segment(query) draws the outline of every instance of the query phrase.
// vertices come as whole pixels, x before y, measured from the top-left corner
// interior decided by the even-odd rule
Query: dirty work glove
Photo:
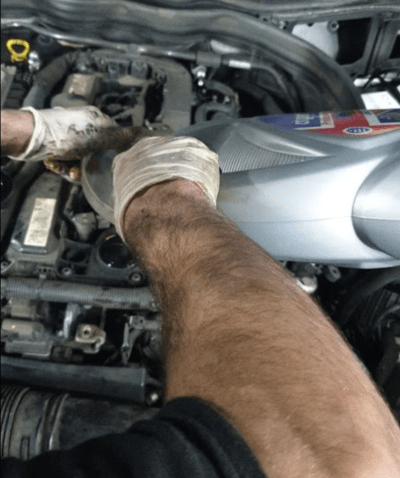
[[[28,146],[25,152],[18,156],[9,156],[13,159],[25,161],[51,161],[59,159],[76,159],[76,157],[67,158],[67,153],[71,150],[77,150],[83,148],[101,136],[101,129],[117,125],[114,121],[94,106],[83,106],[85,107],[67,108],[56,107],[51,109],[37,110],[31,107],[23,108],[24,111],[30,111],[33,116],[34,122],[34,127],[32,136]]]
[[[113,164],[114,210],[115,225],[119,235],[123,239],[122,227],[125,211],[132,198],[144,188],[168,180],[182,178],[199,183],[205,194],[211,206],[216,207],[216,200],[219,188],[219,164],[218,155],[212,151],[200,141],[194,138],[184,137],[167,138],[163,137],[151,137],[142,139],[131,148],[115,157]]]

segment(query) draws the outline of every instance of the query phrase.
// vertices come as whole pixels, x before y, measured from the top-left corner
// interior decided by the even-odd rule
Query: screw
[[[158,310],[159,307],[157,302],[155,301],[151,301],[149,305],[151,310],[155,311],[159,311]]]
[[[156,403],[157,402],[159,398],[159,394],[157,392],[153,391],[148,394],[147,397],[146,401],[148,405],[152,405]]]
[[[72,276],[73,272],[72,268],[68,267],[63,267],[65,268],[62,268],[61,272],[63,276],[68,277]]]
[[[340,25],[339,24],[337,21],[330,21],[328,24],[328,30],[332,33],[336,33],[338,30]]]
[[[318,283],[316,277],[304,276],[300,278],[296,278],[297,283],[306,293],[311,295],[311,294],[315,293],[318,287]]]
[[[341,278],[341,273],[339,269],[337,267],[333,266],[326,266],[324,269],[324,273],[326,278],[329,282],[333,283],[337,281]]]
[[[92,329],[90,325],[85,325],[82,329],[82,335],[86,337],[90,336],[92,332]]]
[[[131,282],[138,283],[142,281],[142,275],[140,273],[136,272],[131,274],[130,273],[129,279]]]

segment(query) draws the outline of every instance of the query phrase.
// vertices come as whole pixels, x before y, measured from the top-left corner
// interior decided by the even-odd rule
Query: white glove
[[[26,111],[30,111],[34,119],[34,128],[32,136],[26,151],[17,157],[9,156],[13,159],[25,161],[40,161],[61,158],[70,150],[84,146],[100,136],[102,128],[118,126],[111,118],[104,114],[97,108],[93,106],[82,106],[84,107],[66,108],[57,107],[52,109],[38,110],[31,107],[23,108]]]
[[[202,188],[211,206],[216,207],[216,200],[219,188],[219,164],[218,155],[197,139],[188,137],[177,137],[173,138],[159,137],[148,137],[142,139],[128,150],[116,156],[113,163],[114,209],[115,226],[119,235],[123,239],[122,227],[125,211],[132,198],[143,189],[154,184],[168,180],[182,178],[197,182]]]

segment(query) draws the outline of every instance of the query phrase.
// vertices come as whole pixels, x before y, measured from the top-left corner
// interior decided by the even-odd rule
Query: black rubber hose
[[[23,107],[31,106],[37,109],[43,109],[45,105],[45,101],[56,84],[65,76],[76,61],[81,53],[80,51],[74,51],[63,55],[55,59],[37,73],[34,83],[23,103]]]
[[[283,114],[288,112],[287,109],[283,110],[277,103],[275,99],[277,97],[282,100],[285,100],[282,96],[282,92],[275,87],[271,87],[269,84],[266,88],[241,80],[232,83],[233,88],[248,95],[255,100],[261,105],[263,110],[266,115],[273,114]],[[285,101],[282,102],[286,104]]]
[[[257,61],[249,60],[244,56],[224,56],[222,62],[223,65],[230,66],[232,62],[249,62],[249,67],[253,70],[258,70],[266,73],[273,78],[274,81],[280,91],[282,96],[289,105],[292,112],[301,111],[299,103],[298,95],[291,92],[289,88],[290,83],[278,69],[278,68],[265,61]]]
[[[210,112],[220,113],[226,117],[237,117],[238,113],[237,109],[234,104],[223,104],[215,102],[208,102],[198,107],[195,114],[195,123],[201,123],[207,121],[207,117]]]
[[[145,389],[147,381],[147,373],[145,368],[119,367],[109,367],[89,365],[78,365],[55,363],[24,359],[1,355],[1,374],[2,380],[8,380],[32,386],[50,388],[70,392],[76,392],[105,397],[109,397],[141,403],[145,402]]]
[[[31,278],[1,278],[1,297],[6,299],[17,298],[22,298],[30,300],[37,300],[66,303],[72,302],[85,304],[110,309],[126,310],[137,309],[158,311],[158,306],[153,296],[148,288],[123,288],[99,286],[77,283],[70,283],[54,280],[43,280]]]
[[[394,267],[376,271],[378,270],[373,270],[366,273],[364,277],[355,283],[355,285],[349,289],[339,305],[337,310],[334,315],[334,320],[338,322],[341,327],[347,325],[356,309],[365,301],[367,297],[382,288],[393,282],[400,282],[400,267]]]
[[[224,84],[218,81],[212,80],[206,80],[204,83],[204,87],[208,90],[219,92],[222,95],[227,97],[232,100],[234,100],[236,95],[235,91],[227,85]]]
[[[6,208],[1,210],[1,236],[2,250],[4,246],[3,241],[8,230],[12,219],[16,217],[16,209],[19,205],[22,194],[26,191],[28,186],[43,168],[42,162],[26,162],[28,163],[23,163],[23,165],[17,174],[13,177],[13,190]]]
[[[396,366],[398,360],[399,352],[399,348],[396,342],[396,337],[399,335],[395,333],[394,327],[392,328],[388,328],[383,331],[382,344],[384,352],[382,358],[379,363],[377,368],[376,375],[376,380],[379,386],[384,388],[386,384],[389,380]],[[400,389],[400,383],[399,385],[399,391]]]

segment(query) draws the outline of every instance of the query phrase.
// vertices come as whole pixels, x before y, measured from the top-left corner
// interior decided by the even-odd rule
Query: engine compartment
[[[7,385],[1,397],[9,420],[2,442],[3,456],[31,457],[48,449],[67,448],[76,445],[67,416],[88,416],[86,410],[108,409],[108,416],[120,415],[112,431],[121,430],[136,417],[151,417],[163,403],[163,372],[160,342],[161,322],[158,306],[150,291],[147,275],[116,234],[107,200],[112,192],[104,187],[102,199],[93,197],[83,180],[66,179],[47,170],[40,164],[23,164],[2,157],[1,281],[2,317],[1,333],[2,377]],[[214,36],[185,35],[186,43],[179,47],[162,44],[156,34],[152,43],[122,48],[115,29],[107,30],[108,38],[80,37],[74,32],[54,34],[54,24],[43,30],[33,22],[31,26],[5,18],[2,35],[2,108],[16,109],[26,105],[41,108],[95,105],[122,126],[142,126],[158,134],[167,134],[211,120],[243,118],[261,115],[363,107],[361,93],[389,91],[400,101],[400,82],[396,58],[389,57],[386,68],[379,54],[380,67],[373,71],[363,54],[344,58],[343,39],[349,36],[348,17],[334,19],[328,18],[314,22],[325,25],[334,44],[330,57],[320,56],[313,45],[310,52],[343,79],[341,99],[327,84],[317,84],[305,66],[300,76],[272,53],[261,55],[259,45],[234,39],[227,40],[222,33]],[[369,271],[345,268],[338,265],[287,261],[283,264],[295,277],[302,288],[317,299],[341,330],[366,366],[400,420],[400,267]],[[32,405],[41,414],[46,400],[52,404],[45,433],[59,438],[45,441],[38,433],[37,424],[21,418]],[[371,42],[400,22],[394,15],[389,27],[378,14],[371,19],[364,40],[372,54]],[[5,47],[9,38],[21,38],[31,46],[26,62],[13,63]],[[298,19],[273,27],[264,21],[266,38],[272,32],[296,33],[296,25],[307,25]],[[16,419],[31,432],[31,445],[26,445],[23,433],[10,430]],[[89,426],[104,434],[104,425],[94,413]],[[358,88],[352,84],[358,76],[367,80]],[[366,27],[354,18],[355,32]],[[52,419],[56,416],[62,416],[64,429]],[[393,39],[393,56],[398,54],[397,39]],[[249,15],[247,21],[262,23]],[[89,437],[82,433],[81,442]]]

